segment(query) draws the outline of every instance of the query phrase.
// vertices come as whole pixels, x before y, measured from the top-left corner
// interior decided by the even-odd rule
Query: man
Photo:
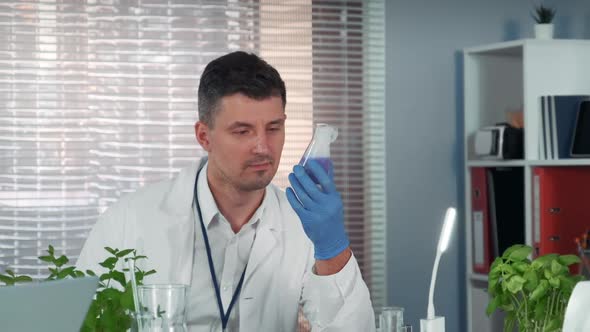
[[[199,121],[195,125],[196,139],[209,156],[196,165],[183,170],[172,180],[145,187],[134,194],[123,198],[102,215],[88,238],[77,263],[78,268],[100,270],[98,263],[105,258],[103,247],[132,248],[149,257],[144,263],[146,267],[157,271],[145,283],[172,283],[189,285],[187,311],[187,321],[191,331],[295,331],[300,304],[314,331],[374,331],[374,318],[368,291],[351,250],[344,227],[342,202],[333,181],[317,163],[311,162],[304,168],[297,165],[289,176],[291,185],[286,194],[270,183],[278,168],[285,137],[285,119],[286,89],[279,73],[271,66],[255,55],[234,51],[207,64],[201,78],[198,94]],[[315,177],[319,183],[313,182],[309,174]]]

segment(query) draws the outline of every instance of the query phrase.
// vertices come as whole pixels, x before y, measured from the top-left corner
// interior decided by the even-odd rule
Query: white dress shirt
[[[249,258],[256,234],[256,229],[259,222],[264,216],[267,197],[266,193],[261,204],[247,223],[242,227],[238,233],[234,233],[230,224],[219,210],[208,184],[207,175],[207,164],[204,165],[197,180],[197,187],[199,203],[211,250],[211,254],[225,314],[227,310]],[[198,218],[197,205],[194,203],[195,227],[195,252],[193,258],[193,264],[192,281],[188,292],[187,311],[187,323],[189,330],[198,331],[221,331],[221,323],[215,290],[212,282],[202,229]],[[232,308],[227,326],[227,331],[239,332],[239,301],[236,301]]]

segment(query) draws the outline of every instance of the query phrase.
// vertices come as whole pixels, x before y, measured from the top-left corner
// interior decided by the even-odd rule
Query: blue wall
[[[532,37],[534,23],[530,15],[533,1],[498,0],[494,1],[454,0],[439,1],[413,0],[386,0],[386,58],[387,106],[386,123],[387,135],[388,241],[389,305],[404,306],[406,319],[418,331],[420,318],[426,317],[428,289],[441,220],[447,206],[459,204],[460,217],[463,213],[460,199],[463,195],[462,88],[462,61],[461,50],[466,47],[509,40]],[[446,316],[446,331],[466,331],[465,259],[464,226],[461,218],[448,251],[442,258],[435,295],[437,314]],[[590,39],[590,2],[586,0],[563,0],[559,1],[546,1],[546,5],[558,5],[555,22],[557,38],[579,38]]]

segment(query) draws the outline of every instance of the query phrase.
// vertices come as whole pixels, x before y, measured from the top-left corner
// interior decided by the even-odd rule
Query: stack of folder
[[[536,256],[552,253],[565,254],[579,254],[575,239],[590,226],[590,167],[539,167],[534,169],[533,180],[533,237]]]
[[[512,244],[525,244],[524,201],[524,167],[471,167],[472,234],[473,252],[472,258],[473,272],[487,274],[492,261]],[[532,228],[534,257],[551,253],[576,255],[580,252],[575,241],[576,237],[590,228],[590,167],[537,167],[533,169],[532,190],[533,209],[532,214]],[[571,272],[577,272],[577,268]]]
[[[539,151],[540,159],[551,160],[568,158],[572,158],[572,149],[578,113],[583,102],[590,100],[590,95],[564,95],[562,96],[542,96],[540,101],[541,105],[539,138]]]

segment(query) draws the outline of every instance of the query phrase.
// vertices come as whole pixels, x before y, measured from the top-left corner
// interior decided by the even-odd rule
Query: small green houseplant
[[[512,332],[517,325],[519,332],[557,332],[561,330],[567,304],[574,287],[583,277],[579,275],[571,275],[568,266],[580,263],[580,258],[575,255],[566,255],[550,254],[538,257],[532,261],[527,257],[532,253],[532,247],[524,245],[514,245],[506,250],[501,257],[496,258],[491,267],[488,280],[488,291],[490,299],[486,312],[488,316],[497,310],[505,311],[504,332]]]
[[[548,7],[546,7],[541,4],[541,5],[535,7],[535,13],[532,15],[537,24],[548,24],[552,23],[552,21],[555,15],[556,11],[555,9]]]
[[[132,260],[136,261],[148,257],[138,255],[134,249],[127,249],[121,250],[104,247],[111,255],[99,264],[108,271],[99,276],[99,287],[81,328],[81,332],[92,332],[125,331],[131,327],[133,319],[131,313],[135,311],[131,282],[126,280],[125,273],[128,269],[117,270],[117,262]],[[75,266],[66,266],[70,259],[63,255],[56,257],[54,248],[50,245],[45,256],[40,256],[39,260],[52,264],[49,268],[50,275],[45,280],[52,280],[97,275],[91,270],[82,271],[76,270]],[[16,275],[12,270],[5,270],[6,274],[0,274],[0,281],[7,285],[13,285],[20,282],[29,282],[34,281],[30,276]],[[156,273],[156,270],[144,271],[135,266],[135,276],[137,284],[141,285],[144,277]]]
[[[531,15],[536,22],[535,29],[535,37],[538,39],[553,39],[553,26],[552,21],[555,16],[556,10],[552,8],[546,7],[541,4],[535,8],[535,12]]]

